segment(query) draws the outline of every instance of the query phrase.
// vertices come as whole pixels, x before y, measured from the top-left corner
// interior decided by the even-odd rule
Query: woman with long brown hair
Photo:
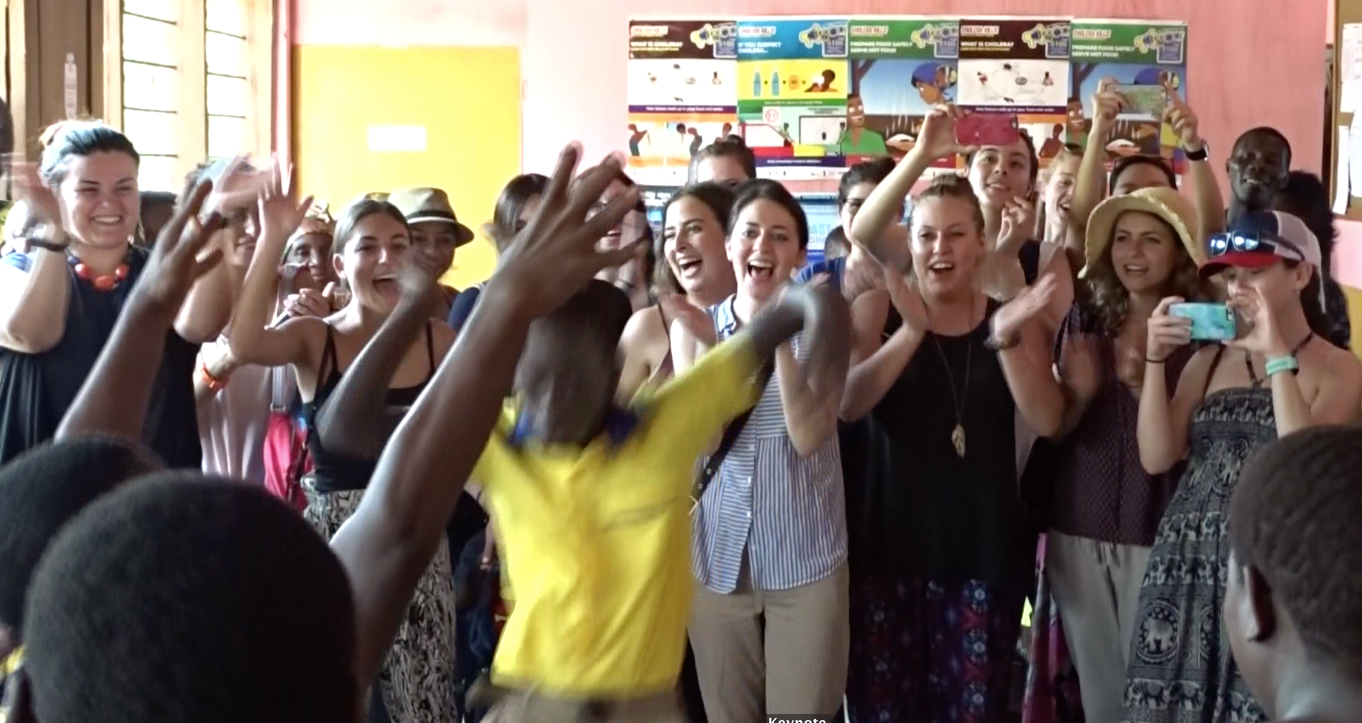
[[[1080,682],[1085,716],[1092,720],[1117,720],[1121,712],[1130,641],[1139,590],[1156,531],[1177,475],[1150,475],[1138,466],[1137,423],[1140,393],[1144,384],[1146,328],[1150,315],[1161,299],[1172,295],[1191,302],[1210,301],[1217,295],[1214,286],[1197,275],[1206,253],[1196,239],[1197,219],[1193,204],[1172,188],[1151,187],[1109,198],[1097,207],[1086,225],[1087,243],[1079,296],[1062,329],[1057,369],[1066,393],[1064,435],[1060,448],[1046,544],[1046,571]],[[1182,347],[1155,370],[1170,388],[1191,356],[1192,347]]]
[[[231,354],[243,363],[292,367],[308,415],[309,445],[316,468],[305,482],[308,504],[303,516],[328,540],[359,506],[378,456],[324,444],[317,424],[319,413],[347,370],[389,316],[398,312],[407,274],[424,273],[433,286],[436,270],[415,267],[420,257],[410,251],[411,244],[405,216],[388,202],[364,198],[347,207],[337,220],[332,263],[351,291],[348,304],[326,317],[293,317],[276,326],[271,323],[283,247],[302,221],[311,201],[302,203],[284,187],[278,167],[270,193],[260,202],[262,234],[231,324],[229,339]],[[406,622],[401,625],[378,682],[385,707],[396,723],[438,723],[454,717],[453,686],[454,605],[449,554],[441,548],[417,587]],[[455,333],[442,323],[429,321],[429,309],[417,309],[426,329],[401,360],[384,399],[391,413],[384,420],[388,433],[429,382],[453,342]]]

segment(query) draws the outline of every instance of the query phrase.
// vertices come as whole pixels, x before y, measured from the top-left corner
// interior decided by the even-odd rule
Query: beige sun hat
[[[1085,243],[1085,266],[1079,274],[1080,278],[1085,277],[1092,266],[1102,255],[1111,239],[1113,229],[1119,217],[1127,211],[1137,211],[1154,215],[1169,224],[1198,268],[1207,262],[1207,252],[1193,234],[1200,222],[1193,203],[1174,188],[1151,187],[1137,190],[1131,193],[1107,198],[1094,209],[1088,221]]]

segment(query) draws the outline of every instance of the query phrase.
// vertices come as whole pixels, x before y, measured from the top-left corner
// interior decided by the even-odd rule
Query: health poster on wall
[[[1070,21],[1066,19],[1006,18],[961,19],[959,28],[960,48],[958,65],[959,105],[975,113],[1005,114],[1015,118],[1018,129],[1030,137],[1044,165],[1063,149],[1070,73]]]
[[[1186,99],[1186,24],[1143,20],[1075,20],[1072,29],[1072,63],[1070,92],[1068,100],[1068,142],[1086,145],[1090,125],[1091,99],[1103,79],[1113,79],[1129,104],[1118,118],[1106,148],[1108,165],[1121,157],[1138,154],[1159,155],[1170,160],[1179,173],[1186,162],[1174,131],[1162,122],[1161,109],[1170,95]]]
[[[736,87],[737,23],[733,21],[698,21],[638,20],[630,22],[628,76],[629,121],[628,126],[628,168],[639,183],[669,186],[685,184],[691,158],[705,146],[737,129]]]
[[[871,158],[888,156],[899,160],[914,147],[924,119],[934,106],[956,101],[959,46],[958,21],[949,19],[883,17],[852,19],[849,25],[850,83],[847,98],[846,125],[839,142],[839,151],[850,164]],[[942,167],[953,168],[955,164],[953,159],[940,162]]]
[[[756,156],[759,176],[781,179],[814,179],[840,176],[846,164],[838,149],[846,124],[848,77],[848,22],[844,19],[814,18],[765,18],[738,21],[737,106],[743,137]]]

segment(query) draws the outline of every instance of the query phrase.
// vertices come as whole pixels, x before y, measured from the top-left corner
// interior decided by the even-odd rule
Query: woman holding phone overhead
[[[1163,298],[1150,317],[1137,430],[1139,458],[1149,474],[1165,473],[1185,457],[1188,463],[1157,532],[1137,607],[1125,693],[1126,719],[1132,723],[1220,723],[1267,720],[1261,707],[1247,689],[1220,634],[1228,549],[1225,531],[1230,497],[1244,461],[1258,448],[1275,438],[1315,425],[1348,423],[1358,418],[1362,402],[1362,364],[1349,352],[1335,347],[1320,336],[1329,329],[1320,307],[1320,243],[1299,218],[1280,212],[1252,212],[1241,215],[1226,233],[1212,235],[1202,276],[1221,275],[1227,282],[1230,306],[1242,322],[1233,339],[1201,349],[1188,362],[1170,396],[1160,369],[1174,352],[1191,341],[1199,323],[1171,312],[1185,300],[1175,297]]]
[[[968,178],[984,214],[985,257],[979,280],[986,293],[997,299],[1011,299],[1045,272],[1054,274],[1057,287],[1042,318],[1051,334],[1057,330],[1073,299],[1072,275],[1066,258],[1059,247],[1041,243],[1031,238],[1034,230],[1034,197],[1039,166],[1034,144],[1028,136],[995,121],[970,120],[975,116],[952,105],[941,105],[932,114],[949,119],[954,145],[939,158],[920,153],[910,153],[864,202],[848,234],[854,242],[865,247],[877,259],[895,269],[906,269],[910,263],[907,226],[900,224],[902,202],[918,179],[939,160],[959,154],[967,155]],[[997,143],[975,145],[973,141],[992,141]]]

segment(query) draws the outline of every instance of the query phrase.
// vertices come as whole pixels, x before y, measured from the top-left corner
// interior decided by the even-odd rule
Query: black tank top
[[[51,349],[34,355],[0,348],[0,460],[0,465],[52,438],[108,340],[130,292],[145,267],[149,251],[131,246],[126,259],[129,269],[127,279],[109,292],[98,291],[88,282],[78,279],[71,268],[67,268],[69,299],[61,340]],[[193,388],[193,378],[199,346],[186,340],[172,330],[168,332],[163,356],[153,388],[142,438],[171,468],[200,469],[202,453]],[[31,261],[23,254],[13,253],[6,256],[3,262],[28,271]]]
[[[377,460],[329,451],[322,446],[316,427],[317,412],[326,402],[341,380],[343,373],[339,368],[334,339],[334,330],[328,325],[327,337],[321,367],[326,374],[312,401],[304,405],[308,433],[307,443],[314,460],[314,472],[317,492],[324,493],[365,489],[375,469]],[[414,386],[388,389],[385,396],[386,406],[404,408],[413,405],[433,376],[436,366],[433,336],[429,320],[425,329],[429,367],[426,380]]]
[[[990,319],[999,305],[989,299],[983,323],[962,336],[927,335],[908,364],[869,416],[870,438],[860,479],[849,479],[848,512],[858,573],[898,575],[949,582],[980,580],[1012,589],[1025,583],[1034,555],[1034,537],[1028,533],[1016,468],[1015,403],[996,352],[986,348]],[[951,439],[958,407],[964,409],[960,421],[965,431],[966,455],[958,456]],[[892,307],[883,332],[891,335],[902,322]]]

